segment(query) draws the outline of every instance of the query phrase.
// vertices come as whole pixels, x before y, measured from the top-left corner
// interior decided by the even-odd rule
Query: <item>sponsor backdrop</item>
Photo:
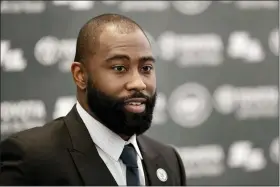
[[[157,62],[157,75],[159,95],[152,129],[146,134],[162,142],[176,146],[183,160],[189,185],[279,185],[279,113],[278,109],[279,93],[278,89],[279,67],[279,30],[278,1],[172,1],[90,1],[1,1],[1,140],[14,132],[41,125],[68,112],[75,102],[75,88],[70,71],[70,65],[74,57],[76,38],[80,28],[90,17],[109,12],[120,13],[130,17],[142,25],[152,43]]]

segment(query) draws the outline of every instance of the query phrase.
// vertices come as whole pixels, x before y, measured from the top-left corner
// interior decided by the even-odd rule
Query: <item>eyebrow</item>
[[[129,61],[130,60],[129,56],[125,55],[115,55],[111,56],[105,60],[108,62],[110,62],[114,60],[128,60]]]
[[[110,62],[109,63],[113,61],[114,60],[125,60],[130,61],[130,57],[126,55],[122,55],[118,54],[116,55],[114,55],[106,59],[106,62]],[[147,61],[152,61],[154,64],[156,60],[155,59],[153,56],[142,56],[139,60],[139,62],[143,63]]]
[[[139,60],[140,62],[144,62],[151,61],[154,63],[156,62],[155,58],[152,56],[143,56],[145,57],[141,57]]]

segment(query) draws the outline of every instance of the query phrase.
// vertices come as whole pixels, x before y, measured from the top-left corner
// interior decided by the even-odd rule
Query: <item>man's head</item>
[[[150,43],[142,29],[135,22],[128,18],[120,15],[112,14],[104,14],[90,20],[81,28],[77,41],[75,61],[71,67],[73,77],[77,86],[78,94],[77,92],[79,102],[98,120],[114,132],[122,136],[130,136],[134,134],[141,134],[149,128],[152,120],[152,115],[156,99],[156,87],[155,64]]]

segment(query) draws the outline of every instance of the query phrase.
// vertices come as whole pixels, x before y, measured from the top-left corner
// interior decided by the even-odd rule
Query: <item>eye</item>
[[[118,65],[119,66],[115,66],[111,67],[114,68],[112,69],[118,72],[122,72],[126,71],[126,68],[124,66]]]
[[[152,66],[144,66],[143,65],[142,70],[146,73],[150,72],[153,68]]]

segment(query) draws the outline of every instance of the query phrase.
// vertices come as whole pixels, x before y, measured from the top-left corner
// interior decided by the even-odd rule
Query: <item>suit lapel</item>
[[[173,181],[171,173],[171,171],[168,166],[165,160],[154,150],[145,142],[145,138],[144,136],[140,136],[137,138],[139,145],[143,158],[143,162],[144,170],[146,173],[145,177],[146,185],[149,186],[172,186],[172,181]],[[167,180],[165,182],[157,173],[159,168],[165,171],[167,176]]]
[[[78,114],[76,110],[76,104],[64,119],[66,125],[69,131],[70,136],[72,141],[72,146],[68,150],[71,155],[74,162],[85,185],[88,186],[117,186],[117,184],[106,165],[100,157],[94,143],[93,143],[88,131],[87,131],[86,127]]]

